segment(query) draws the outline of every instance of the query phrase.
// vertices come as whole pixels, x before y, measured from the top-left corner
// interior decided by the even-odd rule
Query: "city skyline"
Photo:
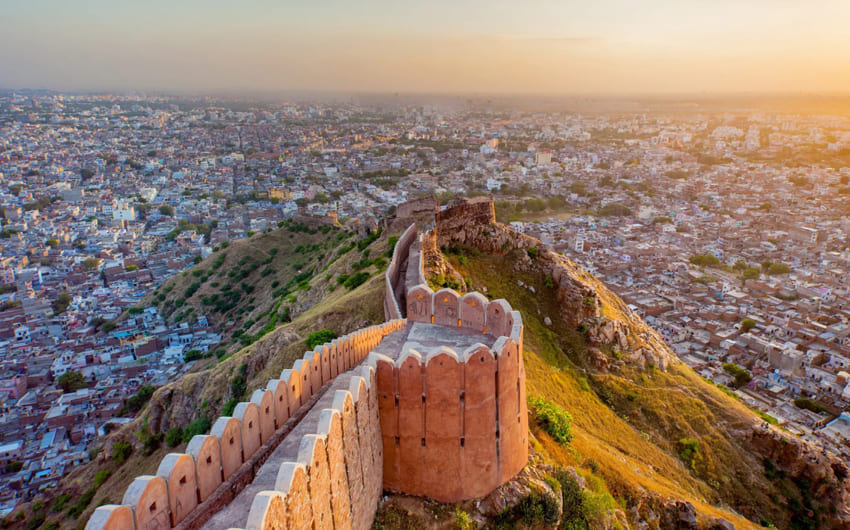
[[[805,3],[789,0],[749,0],[745,2],[678,2],[658,0],[638,6],[622,0],[608,0],[590,5],[542,0],[520,5],[503,1],[399,5],[379,0],[356,3],[325,2],[320,5],[258,0],[231,5],[221,2],[184,2],[176,6],[157,1],[142,5],[96,0],[71,4],[49,1],[32,4],[2,0],[0,13],[0,87],[69,90],[153,90],[194,93],[280,91],[524,94],[677,94],[681,93],[800,92],[845,93],[850,85],[850,71],[843,67],[850,59],[850,32],[841,26],[850,18],[850,4],[836,0]]]

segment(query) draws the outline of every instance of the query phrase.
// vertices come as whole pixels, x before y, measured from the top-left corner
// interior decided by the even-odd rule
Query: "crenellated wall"
[[[398,239],[390,262],[385,273],[385,290],[384,309],[387,320],[403,318],[402,308],[405,278],[407,268],[404,265],[410,254],[411,245],[416,241],[418,236],[415,224],[411,224]]]
[[[489,302],[480,292],[461,296],[450,288],[435,292],[420,284],[408,292],[408,322],[431,323],[497,337],[491,348],[479,342],[460,352],[444,346],[425,352],[413,347],[403,350],[395,360],[376,353],[369,355],[368,363],[376,368],[384,459],[384,487],[389,490],[451,502],[483,497],[518,473],[527,462],[527,408],[525,396],[525,373],[522,357],[523,328],[520,315],[503,300]],[[447,470],[457,470],[456,479],[447,480]]]
[[[226,529],[241,525],[250,530],[278,530],[286,528],[370,528],[383,489],[450,502],[484,497],[516,475],[526,465],[528,451],[522,319],[505,300],[490,301],[480,293],[461,294],[447,288],[434,292],[425,283],[423,251],[437,245],[434,229],[419,236],[413,224],[400,236],[387,271],[384,305],[389,322],[357,331],[313,349],[235,409],[232,417],[219,417],[208,435],[194,436],[184,454],[172,453],[163,458],[155,475],[137,477],[126,491],[122,504],[97,507],[86,529]],[[493,213],[477,203],[474,211],[483,218]]]
[[[207,511],[227,504],[246,485],[252,481],[257,470],[268,455],[304,416],[317,411],[311,410],[317,395],[340,374],[361,369],[357,366],[385,336],[405,326],[405,321],[399,319],[359,330],[308,351],[289,369],[283,370],[279,378],[271,379],[265,388],[255,390],[249,401],[237,404],[232,417],[221,417],[212,425],[211,434],[194,436],[184,453],[169,453],[161,462],[155,475],[138,476],[126,490],[121,505],[106,505],[97,508],[87,524],[86,529],[138,530],[200,527],[210,515]],[[350,390],[348,397],[340,395],[338,411],[341,432],[321,430],[316,434],[318,440],[306,454],[302,470],[310,477],[311,469],[309,455],[329,449],[345,451],[338,433],[345,432],[356,437],[360,446],[348,448],[348,453],[380,454],[380,438],[377,415],[377,397],[369,398],[374,377],[368,367]],[[361,475],[360,495],[355,502],[377,502],[381,485],[380,462],[364,460]],[[369,521],[374,512],[361,507],[360,513],[369,512]],[[339,479],[338,461],[332,467]],[[337,421],[330,418],[329,429]],[[337,489],[342,487],[337,479]],[[350,402],[348,413],[345,405]]]

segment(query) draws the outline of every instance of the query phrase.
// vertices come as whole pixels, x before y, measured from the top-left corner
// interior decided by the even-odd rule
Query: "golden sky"
[[[850,0],[540,0],[508,1],[303,0],[181,1],[91,0],[0,0],[0,88],[123,89],[206,92],[227,91],[438,92],[580,94],[774,92],[850,92]]]

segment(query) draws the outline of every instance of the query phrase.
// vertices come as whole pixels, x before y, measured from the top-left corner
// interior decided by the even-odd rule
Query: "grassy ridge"
[[[578,330],[568,329],[558,320],[559,309],[553,293],[542,274],[504,268],[505,257],[487,255],[473,250],[462,256],[448,255],[449,262],[476,290],[485,287],[492,298],[505,298],[523,314],[528,395],[542,397],[565,408],[573,417],[573,439],[570,450],[562,447],[542,432],[535,431],[544,452],[560,465],[576,465],[603,479],[609,492],[626,507],[646,501],[647,493],[659,499],[683,499],[692,502],[701,514],[727,519],[740,528],[755,527],[753,523],[724,508],[730,506],[756,520],[762,516],[779,525],[787,521],[786,507],[770,498],[780,498],[773,485],[763,477],[761,458],[747,451],[733,431],[745,429],[759,420],[745,406],[705,382],[684,365],[674,365],[667,371],[625,368],[619,372],[599,373],[585,368],[583,335]],[[682,438],[699,440],[700,457],[688,462],[680,456]],[[602,309],[615,318],[618,311],[615,303],[606,303]],[[613,296],[601,285],[595,286],[604,300],[611,301]],[[548,327],[542,323],[547,315],[554,322]],[[535,291],[518,285],[518,280]]]

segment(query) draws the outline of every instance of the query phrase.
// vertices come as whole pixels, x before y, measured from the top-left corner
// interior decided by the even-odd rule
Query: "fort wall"
[[[488,301],[481,293],[470,293],[463,296],[448,288],[434,292],[425,285],[418,285],[408,292],[408,321],[459,328],[498,337],[491,348],[480,342],[459,353],[447,347],[426,353],[410,347],[395,360],[379,354],[371,354],[367,362],[376,369],[384,462],[384,488],[402,493],[428,497],[447,503],[483,497],[511,478],[523,468],[527,460],[527,408],[525,396],[525,371],[522,359],[523,331],[521,317],[505,300]],[[458,470],[459,480],[447,479],[447,470]]]
[[[326,413],[313,408],[324,389],[341,373],[361,369],[361,375],[351,378],[351,389],[335,397],[334,409],[329,409],[308,450],[303,440],[304,452],[298,459],[305,473],[306,483],[318,488],[327,481],[328,489],[316,489],[311,499],[318,517],[330,517],[341,520],[352,517],[369,527],[380,495],[382,460],[373,369],[357,367],[385,336],[406,326],[404,320],[398,319],[359,330],[309,351],[290,368],[251,395],[251,399],[236,406],[233,417],[219,417],[208,434],[193,437],[184,453],[169,453],[161,462],[156,474],[137,477],[128,488],[120,505],[106,505],[97,508],[85,527],[89,530],[200,528],[211,515],[225,506],[251,481],[268,456],[298,422],[310,414]],[[280,495],[266,494],[254,504],[285,512],[289,518],[296,517],[293,498],[288,497],[285,490]],[[344,481],[340,469],[342,455],[347,455]],[[297,487],[298,477],[294,474],[289,487]],[[347,477],[357,477],[350,487]],[[330,505],[323,505],[326,492]]]
[[[388,266],[385,272],[385,279],[386,287],[385,292],[384,307],[385,317],[389,320],[402,318],[403,316],[401,309],[402,300],[400,300],[403,287],[399,290],[399,286],[404,284],[406,277],[406,273],[407,269],[404,265],[410,254],[411,245],[416,241],[418,237],[415,224],[411,224],[403,233],[399,238],[394,249],[391,261]]]

